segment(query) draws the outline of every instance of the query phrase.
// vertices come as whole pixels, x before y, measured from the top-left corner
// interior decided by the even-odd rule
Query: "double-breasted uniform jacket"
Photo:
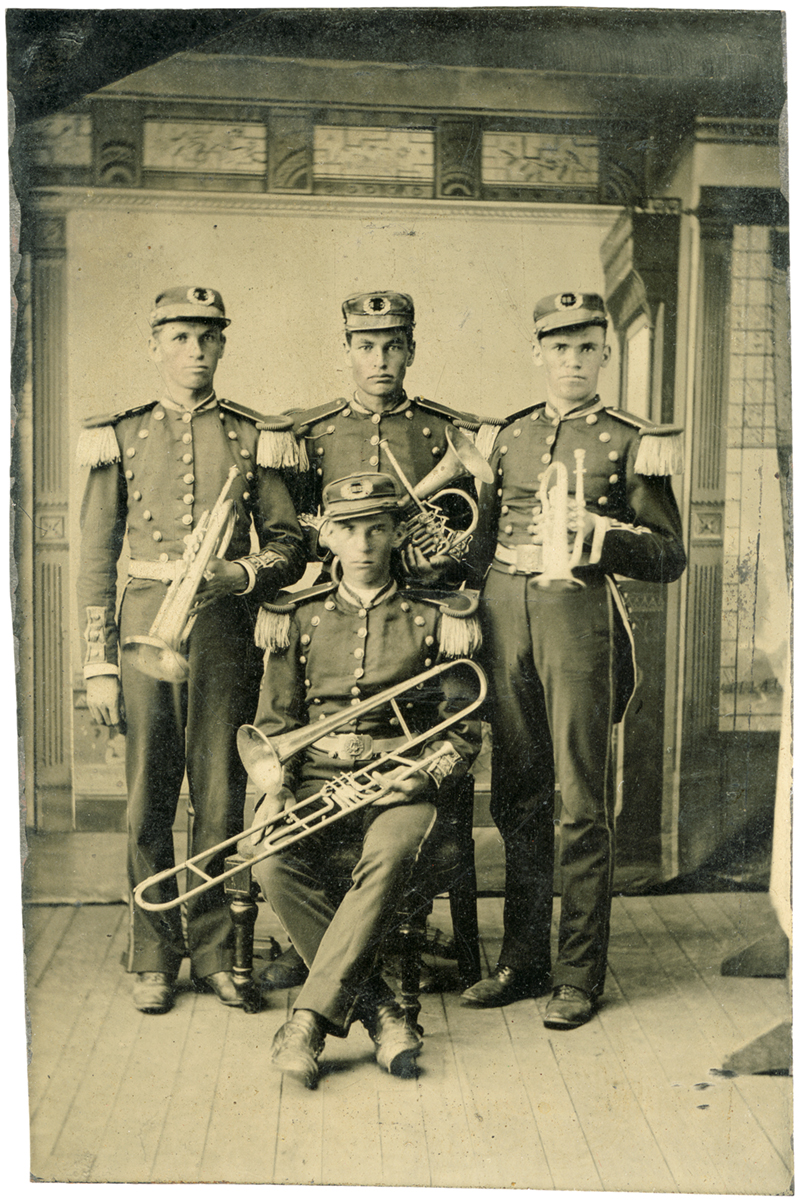
[[[357,717],[355,705],[392,685],[409,680],[435,664],[442,655],[461,657],[477,646],[478,629],[469,598],[411,591],[391,584],[367,605],[343,584],[328,583],[299,596],[289,594],[267,610],[258,633],[268,650],[255,725],[269,737],[339,714],[354,716],[341,731],[323,737],[287,761],[283,779],[301,801],[316,793],[323,784],[344,772],[361,771],[386,752],[398,751],[406,735],[389,704]],[[445,798],[458,800],[458,786],[480,747],[480,722],[474,716],[458,720],[433,740],[408,754],[420,758],[449,742],[453,749],[428,767],[431,783],[413,802],[358,810],[255,865],[254,874],[310,970],[294,1008],[308,1008],[323,1017],[330,1033],[345,1033],[358,1003],[371,994],[373,1003],[392,996],[386,984],[375,974],[377,953],[421,848],[434,823],[435,805]],[[455,667],[437,682],[415,686],[396,700],[411,733],[424,732],[477,697],[474,671]]]
[[[82,544],[78,583],[79,610],[85,622],[85,676],[120,674],[126,719],[126,766],[128,797],[128,867],[130,888],[173,863],[172,826],[183,774],[187,770],[193,811],[193,850],[202,851],[241,829],[246,778],[235,750],[236,729],[255,711],[260,663],[253,636],[259,602],[300,578],[304,563],[302,535],[286,488],[279,472],[259,466],[257,414],[213,396],[190,412],[165,399],[87,422],[79,443],[79,463],[90,468],[82,509]],[[199,613],[188,642],[189,681],[178,687],[151,679],[120,658],[120,641],[148,633],[179,563],[194,537],[200,516],[212,509],[233,466],[237,469],[229,490],[237,516],[225,558],[241,563],[247,577],[242,594],[222,597]],[[152,915],[133,905],[128,970],[175,972],[185,949],[179,910]],[[230,924],[220,889],[213,889],[189,906],[188,943],[196,975],[231,968]],[[117,614],[117,577],[126,537],[129,559],[122,559],[125,585]]]
[[[680,431],[610,408],[597,399],[563,417],[542,403],[510,416],[496,436],[490,459],[496,483],[481,490],[479,523],[467,563],[473,584],[484,579],[481,609],[493,728],[492,813],[506,844],[505,935],[499,963],[529,972],[543,985],[550,972],[554,791],[557,778],[561,795],[559,847],[562,884],[562,916],[553,983],[574,985],[593,995],[602,991],[606,962],[614,847],[611,723],[622,718],[635,681],[631,632],[613,575],[664,583],[677,579],[685,567],[680,519],[669,476],[680,469]],[[583,586],[567,591],[541,588],[536,582],[546,560],[542,546],[534,543],[534,526],[542,511],[540,486],[552,463],[563,463],[573,499],[581,466],[586,509],[599,519],[593,551],[588,537],[573,573]]]

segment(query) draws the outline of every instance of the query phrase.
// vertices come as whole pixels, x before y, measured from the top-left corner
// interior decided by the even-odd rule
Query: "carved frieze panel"
[[[434,135],[430,130],[318,125],[314,127],[313,144],[313,167],[315,183],[333,180],[354,182],[358,181],[433,184],[434,174]]]
[[[42,167],[90,167],[92,160],[92,128],[91,117],[87,114],[62,113],[35,122],[23,132],[24,149],[33,164]]]
[[[162,121],[146,120],[144,124],[143,161],[145,169],[176,172],[260,175],[265,171],[267,157],[266,131],[263,125],[254,123],[235,124],[218,121]]]
[[[594,135],[540,132],[523,132],[513,133],[485,131],[482,138],[481,176],[485,184],[515,187],[553,188],[562,189],[566,187],[596,187],[600,182],[599,141]]]

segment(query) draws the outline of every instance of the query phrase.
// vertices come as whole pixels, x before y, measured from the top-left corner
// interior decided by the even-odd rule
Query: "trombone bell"
[[[183,683],[189,678],[190,670],[187,658],[161,638],[157,636],[142,636],[127,637],[122,644],[122,652],[128,662],[141,672],[159,681],[177,684]]]
[[[243,765],[258,795],[276,793],[282,785],[282,759],[276,751],[268,738],[253,725],[244,725],[239,728],[237,735],[237,748]]]

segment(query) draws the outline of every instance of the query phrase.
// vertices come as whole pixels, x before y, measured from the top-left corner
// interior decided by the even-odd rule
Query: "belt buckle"
[[[355,761],[368,759],[372,757],[373,751],[373,738],[369,735],[352,733],[339,735],[339,753],[340,757],[353,759]]]
[[[540,559],[541,547],[534,544],[525,544],[516,546],[516,567],[517,571],[525,574],[533,574],[541,571],[541,564]]]

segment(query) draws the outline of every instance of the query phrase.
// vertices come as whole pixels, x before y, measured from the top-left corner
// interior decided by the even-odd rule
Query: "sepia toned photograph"
[[[318,1185],[762,1196],[793,1194],[791,989],[792,487],[786,14],[778,10],[539,6],[5,10],[10,129],[12,595],[19,741],[21,897],[26,1019],[18,1005],[12,1037],[27,1044],[31,1183]]]

